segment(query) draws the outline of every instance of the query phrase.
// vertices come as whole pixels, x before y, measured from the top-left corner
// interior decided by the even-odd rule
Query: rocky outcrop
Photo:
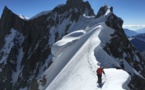
[[[5,6],[4,11],[3,9],[3,13],[0,20],[0,44],[1,42],[0,46],[0,50],[2,48],[5,42],[4,39],[8,33],[10,33],[11,28],[13,28],[20,31],[21,32],[25,30],[22,30],[23,27],[26,21],[21,19],[15,14]],[[26,33],[24,32],[23,32],[24,34]]]
[[[82,11],[86,11],[85,8],[86,10],[86,6],[89,10],[88,16],[89,15],[94,15],[94,12],[90,5],[88,1],[87,2],[83,2],[83,0],[74,0],[76,1],[72,0],[67,0],[66,5],[68,8],[74,8],[74,9],[79,7],[79,11],[81,11],[80,14],[81,14],[85,13]]]

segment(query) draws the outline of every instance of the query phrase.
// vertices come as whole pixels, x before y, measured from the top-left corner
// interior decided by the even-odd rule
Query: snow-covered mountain
[[[137,30],[135,31],[138,33],[145,33],[145,27]]]
[[[141,52],[145,51],[145,34],[139,34],[135,36],[129,38],[132,44]]]
[[[141,52],[145,51],[145,33],[144,35],[145,31],[144,33],[145,29],[143,27],[142,29],[136,30],[135,31],[128,29],[124,29],[125,33],[130,41],[133,45],[136,49],[137,47],[137,51],[138,50]]]
[[[140,30],[133,31],[134,30],[126,29],[124,28],[125,33],[130,41],[136,49],[137,48],[137,50],[139,50],[140,52],[145,51],[145,34],[143,33],[143,31],[140,32]],[[142,29],[142,30],[144,30]],[[142,33],[142,34],[141,34]]]
[[[136,32],[132,30],[124,28],[125,34],[129,37],[138,35],[139,33]]]
[[[43,11],[32,17],[31,19],[38,18],[39,16],[46,15],[51,12],[51,10],[49,11]]]
[[[26,20],[21,18],[15,14],[6,7],[5,8],[1,17],[0,22],[0,87],[1,90],[98,90],[125,90],[145,90],[144,86],[145,82],[144,78],[145,74],[145,62],[138,51],[134,48],[127,38],[122,28],[123,20],[115,15],[113,12],[113,8],[106,5],[102,6],[96,15],[94,13],[89,3],[82,0],[67,0],[66,4],[60,5],[55,8],[49,12],[45,13],[38,14],[38,16],[32,19]],[[100,65],[104,67],[106,75],[103,75],[103,84],[102,88],[97,87],[97,81],[96,70]],[[120,68],[120,58],[123,60],[125,68]]]
[[[23,15],[17,15],[22,19],[28,20],[30,18],[28,18]]]

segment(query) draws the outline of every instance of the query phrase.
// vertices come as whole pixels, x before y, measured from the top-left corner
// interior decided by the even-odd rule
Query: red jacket
[[[104,73],[105,75],[103,68],[99,67],[101,68],[98,68],[96,72],[97,74],[101,74]]]

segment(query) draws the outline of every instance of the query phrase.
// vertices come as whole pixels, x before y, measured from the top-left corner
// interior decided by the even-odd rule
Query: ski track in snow
[[[87,59],[86,60],[87,56],[86,54],[84,56],[82,52],[87,53],[89,51],[85,48],[88,48],[89,45],[88,45],[90,41],[89,38],[87,41],[86,39],[92,35],[96,30],[95,28],[93,31],[92,29],[91,33],[90,31],[91,35],[89,34],[85,40],[86,41],[73,57],[63,69],[60,73],[63,74],[61,78],[57,77],[59,78],[56,77],[55,79],[56,79],[62,82],[60,84],[59,82],[54,85],[59,87],[54,87],[50,89],[55,90],[61,90],[60,87],[61,86],[63,88],[65,88],[65,90],[71,90],[70,88],[70,87],[74,87],[73,89],[76,90],[84,90],[82,89],[84,88],[80,89],[84,83],[79,83],[82,82],[81,80],[83,80],[82,76],[83,77],[86,77],[86,81],[85,79],[84,82],[87,82],[88,79],[87,78],[88,76],[92,77],[93,76],[92,80],[90,82],[92,81],[96,81],[98,79],[93,79],[96,78],[92,72],[89,71],[90,69],[90,66]],[[74,86],[76,85],[72,85],[69,87],[68,85],[68,88],[65,84],[65,82],[69,83],[70,82],[72,81],[70,80],[76,81],[79,79],[77,78],[75,77],[80,77],[80,80],[79,80],[80,82],[78,82],[78,85],[80,85],[80,87],[76,87]],[[78,73],[83,71],[85,72],[85,70],[88,70],[90,73],[84,73],[82,73],[86,75],[81,75]],[[93,84],[95,85],[91,85],[95,88],[93,89],[96,89],[96,83]],[[84,62],[85,62],[85,64],[88,64],[86,65],[79,65]],[[73,68],[76,70],[69,71],[71,68]],[[74,74],[74,76],[71,76],[71,74]],[[85,67],[85,66],[89,66],[89,67]],[[87,89],[85,90],[88,90],[90,87]],[[77,73],[74,72],[78,71],[77,72]],[[49,88],[46,89],[49,90]],[[73,66],[76,65],[75,67]],[[76,68],[79,67],[81,68]],[[89,74],[91,73],[92,73],[93,74]],[[78,63],[79,61],[80,63]],[[65,75],[66,77],[64,77]],[[69,75],[69,79],[68,77]],[[67,79],[65,78],[67,77]],[[66,79],[67,81],[65,81]],[[89,85],[89,81],[88,84]],[[64,73],[61,73],[62,72]],[[50,85],[51,87],[51,84]]]
[[[76,42],[78,44],[74,44],[74,45],[69,47],[67,51],[66,49],[65,52],[64,52],[60,55],[59,56],[56,60],[57,62],[54,62],[53,66],[52,65],[49,69],[49,72],[45,74],[47,74],[49,77],[48,80],[49,81],[51,81],[46,84],[50,85],[49,84],[55,77],[58,73],[57,71],[62,71],[60,70],[64,68],[64,66],[67,67],[65,65],[69,62],[70,64],[70,61],[69,60],[73,57],[71,56],[75,57],[74,56],[85,42],[90,36],[93,32],[94,33],[95,30],[92,30],[94,31],[90,31],[88,34],[87,32],[87,36],[86,34],[83,38],[82,37],[80,41]],[[54,76],[50,75],[50,77],[49,74],[54,74],[52,75]],[[51,67],[52,68],[54,69],[52,71]],[[57,60],[58,58],[59,60],[58,62]],[[52,67],[55,66],[56,65],[57,67]],[[65,57],[66,55],[67,57],[68,58]],[[61,61],[60,59],[61,57]],[[72,51],[73,50],[75,51]]]

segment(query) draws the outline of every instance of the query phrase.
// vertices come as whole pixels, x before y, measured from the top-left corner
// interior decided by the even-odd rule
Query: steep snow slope
[[[4,46],[4,47],[0,52],[3,52],[4,55],[3,56],[0,62],[0,63],[5,62],[3,63],[8,63],[4,60],[7,60],[8,56],[8,54],[9,54],[11,49],[12,49],[15,44],[17,44],[17,47],[19,47],[19,43],[22,44],[22,43],[24,39],[24,38],[23,34],[12,28],[10,31],[10,34],[6,36],[5,41],[6,42]],[[21,49],[20,50],[19,48],[20,52],[22,52]],[[12,60],[9,62],[14,62]],[[23,55],[18,56],[20,57]],[[14,41],[14,42],[13,43],[13,41]]]
[[[90,34],[86,35],[87,39],[86,41],[85,38],[85,36],[81,38],[84,40],[79,40],[74,44],[78,46],[80,42],[81,41],[85,40],[85,43],[82,46],[79,50],[75,50],[70,47],[69,49],[73,50],[72,51],[72,52],[76,52],[69,62],[67,63],[63,69],[56,77],[52,82],[47,88],[46,90],[84,90],[97,90],[97,78],[95,72],[98,66],[98,65],[96,64],[101,62],[103,66],[107,66],[108,63],[108,65],[115,64],[116,66],[116,62],[112,59],[112,60],[113,61],[109,60],[105,62],[103,61],[104,57],[96,55],[97,52],[101,52],[101,56],[105,54],[102,49],[100,50],[101,47],[99,46],[100,44],[99,36],[100,32],[102,29],[101,25],[100,27],[93,29]],[[127,89],[126,84],[127,86],[126,82],[128,82],[129,76],[127,73],[121,70],[109,69],[105,69],[106,75],[106,77],[103,76],[103,81],[104,85],[103,85],[102,89],[107,90],[115,90]],[[100,59],[101,60],[97,60],[95,59],[96,57]],[[110,58],[109,56],[105,57],[106,58]],[[124,76],[122,76],[120,78],[120,74]],[[60,61],[60,59],[62,58],[58,57]],[[112,87],[115,86],[116,88]],[[96,50],[98,49],[99,51]],[[94,55],[95,52],[95,56]],[[115,77],[115,81],[114,79]],[[67,59],[67,56],[66,57]],[[105,63],[102,63],[103,62]],[[114,74],[115,73],[117,74]]]
[[[84,15],[84,18],[91,18],[93,19],[91,20],[90,20],[85,30],[78,30],[67,35],[59,41],[54,44],[52,48],[52,53],[55,56],[53,61],[54,61],[52,65],[45,72],[42,76],[46,78],[46,84],[44,87],[40,86],[39,88],[42,90],[46,89],[47,90],[95,90],[99,89],[106,90],[119,90],[128,89],[127,85],[130,81],[130,77],[128,73],[122,70],[113,69],[109,69],[109,67],[113,67],[114,66],[119,67],[117,60],[108,55],[103,49],[104,45],[108,42],[111,37],[110,35],[115,31],[107,26],[102,22],[105,21],[105,17],[103,16],[96,20],[94,19],[92,17],[85,17]],[[105,69],[106,74],[107,75],[103,76],[103,84],[102,88],[97,87],[97,81],[96,70],[100,65],[101,64]],[[42,82],[38,83],[41,84],[41,83]]]

